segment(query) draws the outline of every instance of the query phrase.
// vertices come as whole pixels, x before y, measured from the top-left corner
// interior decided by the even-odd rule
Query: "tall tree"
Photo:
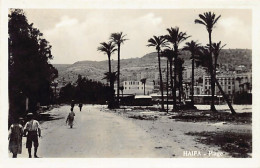
[[[212,62],[211,55],[210,57],[210,52],[208,48],[201,48],[200,53],[199,51],[199,56],[197,60],[199,64],[199,65],[203,66],[207,68],[208,72],[210,72],[210,70],[209,69],[213,67]],[[230,109],[232,114],[236,114],[235,110],[233,109],[232,105],[229,100],[222,88],[217,79],[214,74],[211,79],[212,80],[216,83],[218,88],[223,96],[223,97],[227,103]]]
[[[215,13],[210,12],[206,12],[202,15],[203,14],[199,14],[199,18],[201,19],[195,19],[195,24],[201,24],[205,26],[208,32],[209,38],[209,44],[210,60],[208,61],[212,62],[210,64],[211,67],[209,69],[211,76],[211,95],[212,93],[211,102],[211,109],[212,111],[216,111],[214,100],[215,90],[215,83],[213,79],[215,75],[214,74],[214,70],[212,60],[212,37],[211,37],[214,26],[217,22],[221,16],[222,15],[220,15],[216,17]]]
[[[164,103],[163,88],[163,82],[161,68],[161,63],[160,56],[161,48],[163,47],[167,47],[168,44],[166,40],[163,36],[153,36],[153,38],[150,38],[148,41],[149,44],[146,46],[151,47],[155,47],[157,51],[158,59],[158,64],[160,83],[161,99],[162,100],[161,103],[161,107],[162,111],[165,111],[164,107]]]
[[[47,40],[43,36],[39,29],[35,28],[33,24],[29,24],[26,17],[24,12],[20,9],[12,9],[9,14],[8,27],[8,35],[9,33],[8,42],[8,52],[9,61],[8,59],[9,77],[8,83],[9,85],[9,117],[12,117],[12,115],[16,115],[20,116],[26,114],[25,110],[20,103],[23,103],[26,97],[29,98],[29,108],[33,113],[37,108],[36,104],[39,102],[42,104],[49,104],[51,100],[50,98],[53,94],[52,92],[51,85],[52,81],[58,76],[58,72],[48,61],[53,58],[51,51],[51,46]]]
[[[117,76],[118,74],[117,79],[117,102],[119,106],[119,95],[120,79],[120,48],[121,44],[125,43],[123,42],[129,39],[125,39],[125,36],[127,35],[123,35],[123,32],[118,32],[120,33],[112,33],[110,37],[111,40],[117,45],[118,57],[118,67]]]
[[[174,95],[174,91],[173,87],[174,89],[173,82],[173,75],[172,68],[173,70],[172,64],[173,66],[173,60],[174,54],[173,50],[169,49],[166,49],[162,51],[162,57],[166,57],[170,65],[169,67],[170,69],[170,77],[169,75],[170,79],[170,85],[172,93],[172,95]],[[176,104],[176,92],[175,94],[175,106]]]
[[[194,105],[194,71],[195,67],[194,69],[195,65],[195,54],[198,54],[198,52],[200,48],[200,44],[196,43],[198,42],[190,41],[192,42],[186,42],[186,44],[183,48],[182,50],[190,51],[191,55],[192,65],[192,73],[191,88],[191,103],[193,107]]]
[[[144,85],[144,96],[145,94],[145,88],[146,82],[146,78],[142,78],[144,79],[141,79],[142,84]]]
[[[181,32],[178,27],[173,28],[171,27],[172,28],[167,28],[168,34],[169,35],[165,35],[165,37],[168,41],[169,42],[173,45],[173,51],[174,60],[177,60],[179,53],[179,52],[178,48],[180,44],[188,38],[191,36],[187,36],[186,32]],[[176,108],[176,94],[177,76],[177,71],[176,69],[177,65],[177,61],[175,61],[174,64],[174,76],[173,99],[173,104],[175,110]]]

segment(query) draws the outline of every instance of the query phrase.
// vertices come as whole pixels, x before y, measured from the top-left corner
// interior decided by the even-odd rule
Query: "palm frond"
[[[195,24],[202,24],[206,26],[207,26],[206,23],[203,22],[203,21],[196,19],[195,22]]]
[[[214,19],[213,25],[218,21],[221,16],[220,14],[215,20]]]

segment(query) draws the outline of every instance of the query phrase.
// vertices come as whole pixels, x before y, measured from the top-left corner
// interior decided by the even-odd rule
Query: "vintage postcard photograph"
[[[1,36],[6,43],[7,48],[4,57],[6,69],[6,116],[5,121],[6,143],[3,151],[9,163],[16,158],[37,164],[37,159],[71,159],[75,158],[88,159],[94,158],[103,159],[129,158],[166,159],[172,164],[175,159],[187,159],[191,161],[195,159],[239,159],[238,162],[255,158],[253,150],[254,136],[253,116],[254,103],[253,99],[257,85],[253,85],[254,75],[254,45],[254,7],[241,7],[227,8],[223,7],[183,8],[149,8],[98,8],[92,7],[80,8],[56,8],[15,6],[8,6],[1,16],[7,23],[6,36]],[[252,166],[260,166],[256,161]]]

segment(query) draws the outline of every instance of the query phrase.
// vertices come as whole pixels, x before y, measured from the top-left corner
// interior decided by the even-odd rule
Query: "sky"
[[[95,61],[108,60],[106,55],[96,50],[101,42],[109,42],[110,33],[123,32],[128,40],[121,46],[121,59],[141,57],[150,52],[155,52],[155,48],[151,47],[147,47],[148,39],[154,36],[167,35],[166,29],[172,27],[179,27],[182,32],[186,32],[186,34],[192,36],[180,45],[181,47],[191,40],[197,41],[203,45],[208,44],[208,34],[206,28],[202,25],[194,23],[194,20],[199,18],[198,15],[205,12],[211,11],[218,15],[222,15],[213,30],[212,37],[212,42],[222,42],[222,44],[227,44],[224,48],[243,48],[252,49],[252,14],[250,9],[24,9],[26,15],[29,23],[31,23],[43,33],[45,39],[49,41],[52,46],[52,54],[54,57],[51,63],[58,64],[72,64],[78,61],[89,60]],[[112,59],[117,60],[117,53],[112,55]]]

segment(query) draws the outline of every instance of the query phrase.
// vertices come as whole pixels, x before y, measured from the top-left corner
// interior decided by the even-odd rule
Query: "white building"
[[[144,83],[143,85],[141,81],[124,81],[123,84],[124,90],[124,94],[128,94],[143,95],[144,93]],[[153,92],[154,86],[153,82],[147,81],[146,80],[145,89],[145,94],[148,95]]]
[[[226,75],[222,74],[224,75],[217,75],[216,77],[223,90],[226,94],[230,95],[235,93],[235,76],[233,75]],[[208,95],[212,94],[211,93],[211,77],[209,76],[204,75],[203,78],[203,88],[202,93]],[[215,93],[216,95],[220,95],[221,94],[216,84],[215,87]]]

